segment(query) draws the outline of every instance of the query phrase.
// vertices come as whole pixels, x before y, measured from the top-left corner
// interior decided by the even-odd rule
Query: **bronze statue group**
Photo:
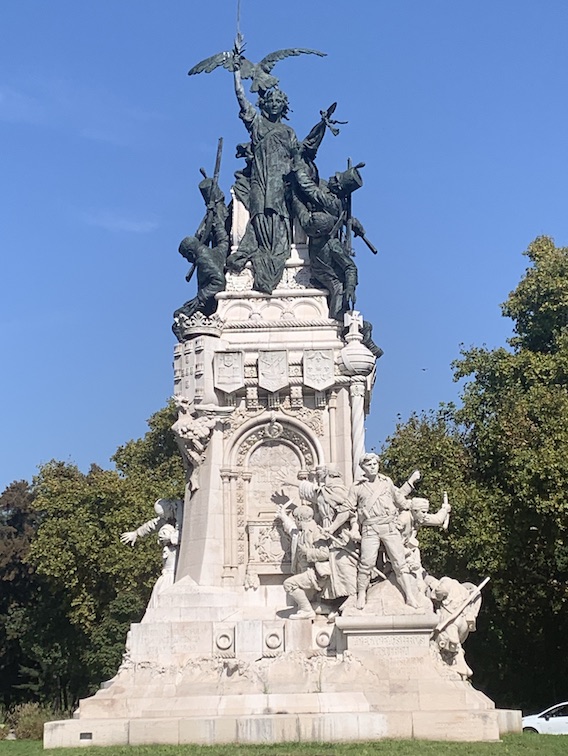
[[[216,311],[216,294],[226,289],[226,272],[239,273],[250,263],[254,290],[270,295],[279,284],[293,243],[293,230],[295,219],[307,236],[312,285],[328,292],[329,317],[342,323],[344,314],[355,307],[358,278],[352,250],[352,234],[361,237],[375,254],[376,250],[366,238],[363,226],[351,213],[351,196],[363,183],[360,171],[362,163],[337,173],[326,181],[320,177],[315,160],[327,129],[337,136],[339,121],[332,119],[337,103],[320,112],[320,118],[303,141],[299,141],[293,129],[285,123],[289,108],[287,95],[278,88],[278,80],[270,73],[276,62],[290,56],[305,54],[324,55],[318,51],[301,48],[280,50],[267,56],[256,66],[244,58],[242,44],[238,39],[232,51],[220,53],[203,61],[190,70],[189,75],[211,71],[220,66],[232,70],[240,117],[249,133],[249,142],[237,145],[236,156],[245,160],[245,167],[235,173],[234,196],[248,211],[249,219],[243,236],[231,253],[232,202],[228,205],[218,183],[222,141],[220,139],[214,177],[204,177],[199,186],[206,208],[205,216],[194,236],[188,236],[180,243],[179,252],[192,266],[187,278],[197,275],[197,294],[174,313],[174,332],[181,341],[181,322],[200,312],[209,317]],[[365,321],[363,328],[364,342],[377,358],[383,353],[371,340],[371,325]],[[251,92],[258,92],[258,108],[247,99],[242,79],[252,79]]]

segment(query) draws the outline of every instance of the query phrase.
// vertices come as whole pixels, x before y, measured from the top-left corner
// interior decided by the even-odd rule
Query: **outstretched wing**
[[[217,67],[222,66],[230,70],[234,70],[234,58],[232,52],[222,52],[207,58],[194,66],[188,73],[190,76],[204,72],[207,73],[211,72]]]
[[[302,54],[314,54],[324,58],[327,54],[316,50],[304,48],[290,48],[276,51],[269,54],[262,59],[257,66],[267,73],[269,73],[277,62],[291,56],[298,56]]]
[[[250,61],[245,58],[241,57],[240,62],[240,71],[242,79],[247,79],[255,77],[257,67]]]

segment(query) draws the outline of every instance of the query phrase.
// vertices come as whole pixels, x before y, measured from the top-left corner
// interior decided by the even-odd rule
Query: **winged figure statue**
[[[264,57],[259,63],[255,64],[238,54],[235,50],[222,52],[207,58],[196,65],[187,74],[191,76],[200,73],[208,73],[221,66],[232,72],[239,68],[243,79],[252,79],[250,92],[262,92],[278,85],[278,79],[270,73],[277,62],[286,58],[303,54],[314,54],[324,58],[326,53],[306,48],[288,48],[273,52]]]

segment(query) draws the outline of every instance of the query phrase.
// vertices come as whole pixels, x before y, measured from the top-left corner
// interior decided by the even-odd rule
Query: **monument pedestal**
[[[437,618],[432,614],[408,614],[386,617],[359,612],[357,616],[341,616],[330,622],[324,615],[312,620],[288,620],[292,607],[286,608],[286,596],[281,586],[264,586],[253,592],[240,588],[203,587],[186,577],[161,593],[158,607],[148,611],[142,622],[132,626],[125,660],[116,676],[91,698],[82,701],[74,720],[45,724],[45,748],[114,744],[253,743],[294,741],[319,742],[405,738],[444,740],[498,740],[501,733],[518,728],[520,712],[498,712],[490,700],[438,660],[430,647],[430,637]]]
[[[188,475],[175,583],[154,596],[142,622],[131,626],[124,660],[116,676],[91,697],[82,701],[73,720],[45,724],[45,748],[93,745],[369,740],[384,738],[416,738],[454,740],[497,740],[501,732],[520,728],[520,712],[498,712],[490,700],[439,658],[430,641],[437,619],[425,595],[419,609],[408,608],[396,583],[388,580],[369,590],[367,607],[357,611],[353,598],[335,598],[334,613],[312,619],[289,619],[295,609],[282,583],[293,573],[293,539],[275,514],[281,501],[282,475],[307,481],[317,466],[332,463],[350,486],[364,448],[364,422],[374,378],[374,358],[362,342],[355,315],[347,335],[342,324],[329,318],[325,292],[311,287],[306,245],[293,248],[279,287],[270,296],[253,291],[250,270],[227,278],[227,290],[218,295],[218,311],[210,319],[198,314],[185,324],[174,357],[175,396],[181,412],[174,426]],[[301,503],[297,490],[290,494],[296,505]]]

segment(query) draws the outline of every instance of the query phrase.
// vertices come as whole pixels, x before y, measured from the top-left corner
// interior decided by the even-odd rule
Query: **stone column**
[[[362,342],[362,336],[360,331],[363,321],[359,312],[345,313],[344,323],[350,329],[345,338],[348,343],[340,353],[347,373],[351,376],[350,391],[351,417],[352,451],[352,466],[354,479],[358,468],[359,461],[364,452],[365,445],[364,430],[366,383],[367,377],[375,367],[375,358]]]
[[[365,452],[364,406],[365,396],[365,378],[355,377],[350,385],[351,420],[351,424],[353,467],[352,466],[354,479],[358,469],[359,461]]]

